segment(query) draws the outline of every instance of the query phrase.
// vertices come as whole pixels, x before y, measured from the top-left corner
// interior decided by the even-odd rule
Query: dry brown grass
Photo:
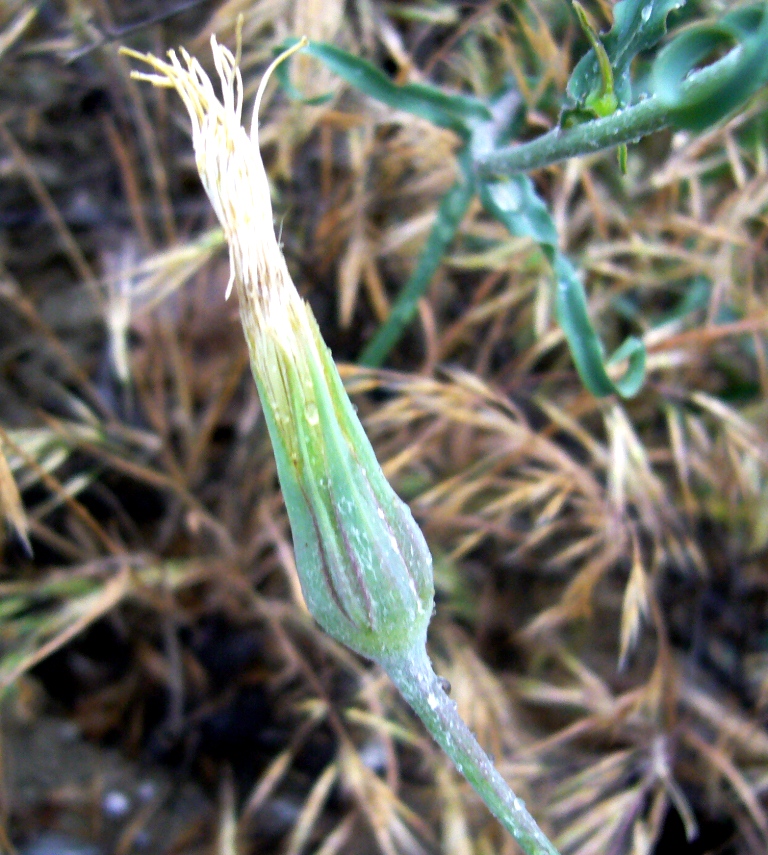
[[[581,388],[554,323],[546,265],[537,250],[472,209],[390,371],[343,370],[386,472],[420,518],[435,555],[439,601],[431,645],[463,713],[564,853],[647,853],[675,811],[690,836],[725,829],[726,851],[759,853],[768,846],[765,620],[768,552],[768,306],[766,250],[768,191],[764,95],[745,114],[699,138],[661,134],[630,149],[628,176],[621,178],[610,152],[552,168],[535,178],[556,215],[563,245],[587,270],[592,312],[607,340],[620,341],[627,325],[642,331],[650,352],[648,383],[633,402],[597,401]],[[148,751],[159,733],[180,743],[248,686],[263,686],[283,726],[283,738],[233,784],[224,769],[243,758],[197,756],[194,773],[221,789],[220,852],[512,853],[513,846],[425,736],[384,678],[319,633],[303,609],[285,514],[234,305],[223,303],[227,259],[197,181],[182,106],[163,92],[137,86],[107,33],[154,10],[95,0],[38,13],[19,1],[0,9],[2,202],[7,234],[2,247],[0,338],[0,507],[18,537],[28,532],[35,558],[8,543],[0,590],[0,681],[8,696],[46,675],[34,666],[56,651],[63,669],[75,638],[96,621],[124,634],[129,651],[126,668],[80,684],[68,713],[91,736],[117,738],[128,751]],[[270,84],[260,130],[289,264],[340,361],[351,361],[377,326],[413,265],[454,172],[452,135],[359,97],[308,58],[294,62],[294,81],[309,95],[335,93],[323,107],[293,105]],[[232,0],[199,6],[123,38],[141,50],[186,43],[205,63],[210,32],[232,45],[237,14],[243,14],[243,69],[251,94],[274,45],[290,33],[306,33],[385,63],[398,80],[432,79],[485,96],[511,71],[527,103],[530,135],[552,124],[574,56],[575,34],[558,3],[382,4],[272,0]],[[213,616],[260,650],[242,671],[217,682],[190,637]],[[265,818],[287,800],[296,807],[291,822],[266,839]],[[319,733],[330,747],[320,768],[307,772],[297,757],[317,749]],[[701,276],[710,281],[698,302],[684,303]],[[68,64],[67,57],[92,43],[97,47]],[[4,462],[25,499],[22,512]]]

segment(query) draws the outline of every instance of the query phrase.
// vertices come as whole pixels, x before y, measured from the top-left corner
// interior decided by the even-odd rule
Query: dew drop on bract
[[[307,421],[310,425],[317,425],[319,422],[319,415],[317,407],[314,403],[308,403],[306,407],[305,414]]]

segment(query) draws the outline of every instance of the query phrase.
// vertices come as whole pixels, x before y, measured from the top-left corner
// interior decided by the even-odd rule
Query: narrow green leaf
[[[403,110],[438,125],[452,130],[465,138],[469,138],[471,125],[476,122],[491,120],[491,114],[487,106],[474,97],[444,92],[436,87],[420,84],[395,85],[376,65],[327,43],[312,40],[302,51],[318,59],[350,85],[367,95],[395,109]],[[288,81],[287,62],[279,68],[279,79],[291,97],[302,97]],[[285,41],[277,50],[281,51],[295,44],[299,40],[291,38]]]
[[[612,357],[606,360],[603,346],[590,320],[585,291],[571,262],[558,251],[556,228],[544,203],[536,192],[532,181],[526,176],[518,174],[506,180],[486,183],[479,188],[479,196],[487,211],[501,221],[513,235],[530,237],[539,243],[553,267],[556,281],[555,303],[557,319],[562,328],[579,375],[587,389],[598,398],[617,393],[623,397],[631,397],[639,391],[645,376],[646,352],[642,342],[633,336],[625,340]],[[629,363],[624,375],[614,382],[607,371],[611,364],[626,359]]]
[[[673,124],[677,127],[701,132],[735,111],[750,97],[768,82],[768,5],[760,4],[740,9],[723,17],[719,22],[704,24],[688,29],[675,38],[658,56],[653,67],[652,78],[655,95],[671,110]],[[731,50],[712,66],[722,70],[719,74],[710,76],[709,85],[697,86],[691,95],[691,88],[683,85],[689,75],[703,60],[722,48]]]
[[[606,360],[603,346],[590,320],[584,288],[572,264],[563,255],[558,255],[554,265],[557,278],[556,297],[555,301],[557,317],[565,335],[578,372],[584,384],[595,396],[602,397],[615,393],[627,398],[632,397],[640,390],[645,376],[646,350],[641,340],[633,336],[626,339],[611,357]],[[626,359],[629,364],[624,374],[617,380],[612,380],[606,368]]]
[[[481,201],[488,212],[502,222],[511,234],[521,237],[528,236],[540,244],[550,249],[550,260],[552,260],[551,250],[557,247],[557,234],[555,226],[544,202],[537,194],[532,180],[527,175],[519,174],[502,181],[495,181],[482,184],[479,193]]]
[[[371,340],[359,358],[362,365],[377,366],[382,364],[416,314],[419,299],[424,295],[460,225],[476,192],[473,163],[476,158],[493,149],[510,135],[522,120],[523,103],[515,86],[511,84],[497,94],[486,110],[489,118],[470,121],[469,126],[471,136],[468,143],[457,155],[461,175],[456,183],[441,200],[436,220],[413,273],[396,300],[389,317]]]
[[[666,33],[668,16],[672,11],[682,8],[687,0],[623,0],[614,7],[614,25],[605,40],[606,50],[611,60],[615,74],[622,75],[627,72],[633,59],[641,52],[649,49],[659,42]]]

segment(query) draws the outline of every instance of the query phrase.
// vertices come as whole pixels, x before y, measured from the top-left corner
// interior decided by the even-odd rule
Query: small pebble
[[[106,793],[103,798],[102,803],[102,811],[109,817],[113,819],[119,819],[125,816],[130,810],[130,800],[126,794],[118,790],[114,790]]]

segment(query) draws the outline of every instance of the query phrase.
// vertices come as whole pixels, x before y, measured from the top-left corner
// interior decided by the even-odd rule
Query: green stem
[[[457,183],[448,191],[441,201],[435,222],[413,273],[395,302],[389,316],[365,348],[359,360],[360,365],[372,367],[380,366],[416,314],[418,303],[436,272],[468,209],[475,192],[475,188],[467,155],[459,155],[462,171]]]
[[[541,830],[520,799],[511,790],[458,713],[455,702],[447,696],[434,672],[424,648],[408,656],[381,663],[396,686],[423,722],[434,738],[481,797],[494,815],[512,835],[527,855],[558,855],[557,851]]]
[[[654,95],[629,107],[617,111],[609,116],[592,120],[565,130],[558,127],[530,142],[501,148],[487,155],[475,159],[478,177],[485,179],[531,171],[571,157],[593,153],[636,141],[648,134],[674,124],[676,109]],[[729,74],[739,58],[738,51],[734,50],[720,60],[690,76],[680,87],[680,102],[694,102],[718,80]]]
[[[478,161],[477,167],[480,178],[491,178],[500,174],[509,175],[531,171],[571,157],[583,155],[635,141],[670,124],[671,118],[669,109],[655,97],[651,97],[631,107],[616,112],[607,117],[592,120],[565,130],[558,127],[530,142],[500,149]]]

